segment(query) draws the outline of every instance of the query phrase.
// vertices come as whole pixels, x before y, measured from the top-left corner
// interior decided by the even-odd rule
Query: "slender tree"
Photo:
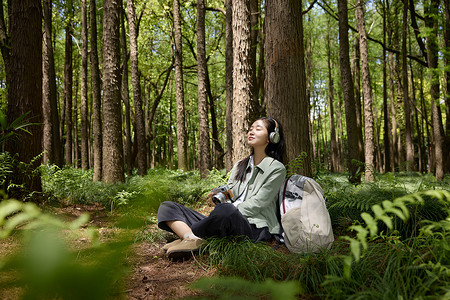
[[[188,170],[187,153],[187,143],[186,120],[186,116],[184,99],[183,76],[183,65],[182,42],[181,19],[180,4],[180,0],[173,0],[173,11],[175,50],[174,48],[175,72],[176,98],[177,106],[177,137],[178,159],[178,169]]]
[[[444,57],[445,73],[445,100],[446,112],[445,137],[445,141],[444,143],[445,147],[443,156],[447,158],[446,163],[446,173],[450,173],[450,119],[450,5],[449,1],[444,1],[445,26],[444,35],[445,50],[443,52]]]
[[[65,41],[64,86],[65,117],[66,127],[65,155],[65,164],[72,165],[73,161],[72,153],[73,151],[73,114],[72,116],[73,108],[73,91],[72,93],[73,85],[73,71],[72,52],[73,44],[72,46],[73,26],[73,4],[72,0],[68,0],[66,3],[66,10],[67,18],[65,28]]]
[[[147,173],[146,156],[146,148],[145,133],[144,116],[142,107],[141,92],[139,71],[137,42],[138,30],[136,23],[136,19],[135,8],[133,0],[127,0],[128,21],[130,36],[130,52],[131,74],[134,101],[136,134],[135,138],[138,151],[138,175],[144,175]]]
[[[407,57],[407,40],[408,0],[404,0],[403,19],[402,49],[402,72],[403,94],[403,100],[405,119],[405,133],[406,163],[407,171],[415,170],[414,157],[413,130],[412,113],[409,96],[408,78]]]
[[[89,125],[88,120],[88,42],[87,7],[87,0],[82,0],[81,7],[81,15],[82,37],[82,46],[81,57],[82,61],[81,78],[81,164],[82,168],[86,170],[89,168],[88,133],[88,129]]]
[[[367,35],[365,27],[364,14],[364,4],[362,0],[357,0],[356,5],[356,13],[355,11],[359,36],[360,48],[361,68],[364,103],[364,126],[365,140],[364,144],[365,162],[365,181],[372,182],[374,181],[374,154],[375,150],[374,137],[374,121],[372,109],[372,92],[370,76],[367,40]]]
[[[383,104],[384,126],[384,134],[383,138],[384,146],[384,172],[392,172],[391,166],[390,141],[390,134],[389,117],[388,110],[387,79],[387,59],[386,55],[387,55],[385,47],[383,49]],[[387,3],[388,0],[383,0],[383,42],[386,46],[386,33]]]
[[[312,176],[311,163],[311,157],[308,113],[309,109],[309,100],[306,94],[305,56],[303,44],[302,1],[293,0],[287,1],[275,0],[267,2],[265,52],[266,72],[265,95],[268,115],[279,119],[285,129],[286,148],[287,160],[292,160],[304,152],[308,155],[303,166],[304,175]]]
[[[209,132],[208,115],[207,94],[206,90],[207,82],[207,68],[205,42],[205,4],[204,0],[197,0],[197,59],[198,81],[198,108],[199,126],[198,155],[199,167],[202,177],[206,177],[211,164],[210,159],[210,151]]]
[[[43,159],[44,163],[53,163],[59,166],[62,166],[62,150],[60,137],[59,122],[57,103],[57,92],[55,66],[53,45],[52,40],[52,0],[43,0],[43,22],[44,26],[43,47],[43,82],[42,86],[43,92],[43,119],[44,123],[43,140],[43,145],[44,155]]]
[[[124,154],[126,165],[126,169],[127,175],[132,175],[133,164],[132,155],[132,149],[131,116],[131,110],[129,96],[128,63],[128,53],[125,23],[125,12],[123,9],[121,12],[121,38],[122,60],[122,73],[121,92],[122,100],[124,104],[125,108],[125,135],[126,133],[125,148]]]
[[[90,21],[91,43],[90,57],[91,67],[92,89],[92,100],[93,144],[93,157],[94,155],[93,164],[94,168],[93,177],[93,181],[100,181],[102,178],[102,160],[103,156],[102,141],[102,134],[101,97],[101,84],[98,53],[97,40],[97,29],[96,0],[90,0],[89,10],[90,8]]]
[[[357,171],[359,166],[353,162],[359,159],[357,126],[356,121],[356,113],[353,82],[350,65],[349,52],[348,27],[348,14],[347,1],[343,0],[338,0],[339,26],[339,46],[340,68],[343,92],[345,107],[348,150],[348,168],[350,172],[350,182],[355,183],[360,183],[360,175]]]
[[[442,118],[439,100],[440,100],[440,89],[438,65],[438,52],[439,50],[437,40],[438,23],[437,18],[438,18],[439,0],[431,0],[425,4],[425,24],[428,30],[427,41],[427,47],[428,61],[430,72],[430,83],[431,81],[430,91],[432,111],[433,137],[434,143],[435,167],[435,174],[438,181],[442,180],[444,176],[443,136],[443,127]]]
[[[8,109],[7,120],[8,124],[28,112],[33,123],[42,124],[42,118],[42,8],[40,0],[29,0],[27,1],[10,1],[9,11],[10,53],[8,84]],[[22,134],[20,141],[10,140],[6,146],[6,150],[13,154],[18,154],[20,161],[29,163],[42,152],[42,135],[43,129],[41,125],[35,125],[30,127],[31,134]],[[42,191],[40,176],[35,176],[30,172],[26,174],[14,174],[16,177],[14,182],[23,183],[32,191]],[[39,158],[34,161],[33,167],[37,167],[41,161]]]
[[[102,178],[103,182],[107,183],[124,182],[124,176],[123,151],[122,130],[122,118],[120,90],[120,39],[119,35],[120,31],[120,13],[121,3],[117,0],[104,0],[104,7],[103,32],[103,174]]]

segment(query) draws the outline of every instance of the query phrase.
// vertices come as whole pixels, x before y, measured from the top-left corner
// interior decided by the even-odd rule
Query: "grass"
[[[287,254],[276,250],[264,243],[253,243],[246,240],[233,238],[208,240],[199,257],[199,263],[216,269],[219,276],[199,283],[196,287],[212,297],[211,286],[231,295],[240,294],[234,287],[239,286],[241,291],[247,286],[249,291],[263,291],[268,295],[276,282],[295,282],[289,289],[293,293],[299,293],[310,297],[340,299],[382,299],[401,298],[405,299],[420,298],[435,299],[450,298],[450,199],[439,199],[431,194],[426,195],[420,192],[435,190],[450,191],[450,176],[438,184],[432,176],[413,173],[390,173],[376,176],[375,182],[355,186],[348,183],[346,174],[322,173],[318,181],[324,189],[335,235],[337,239],[331,249],[314,254]],[[92,172],[69,168],[62,169],[52,166],[44,166],[41,171],[44,190],[56,201],[67,203],[101,203],[109,210],[114,210],[119,217],[114,226],[128,232],[127,236],[118,236],[115,240],[119,245],[121,237],[129,243],[145,241],[156,244],[172,239],[171,235],[154,228],[156,210],[161,201],[172,200],[193,207],[198,205],[210,190],[226,182],[226,174],[214,170],[207,179],[201,179],[198,172],[185,172],[160,169],[150,170],[147,176],[129,176],[124,184],[106,185],[92,182]],[[349,230],[350,225],[365,225],[360,213],[373,214],[372,206],[415,193],[421,201],[409,202],[408,207],[410,218],[405,222],[394,216],[390,217],[394,224],[392,230],[382,222],[377,223],[377,236],[366,237],[368,248],[362,250],[360,258],[351,262],[351,271],[349,279],[344,276],[344,260],[354,251],[347,240],[341,240],[339,236],[355,237],[356,233]],[[97,266],[101,269],[107,265],[109,259],[115,259],[113,267],[122,268],[120,263],[122,256],[106,250],[96,249],[85,249],[86,256],[98,257],[93,253],[102,253]],[[77,281],[88,286],[82,277],[73,279],[67,275],[68,280]],[[107,280],[106,285],[117,281],[115,277]],[[89,276],[97,274],[95,268],[88,272]],[[107,268],[108,272],[115,272],[112,268]]]

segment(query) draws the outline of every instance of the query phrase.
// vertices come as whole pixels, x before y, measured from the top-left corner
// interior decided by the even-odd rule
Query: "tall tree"
[[[65,154],[65,164],[71,165],[73,161],[73,155],[72,157],[73,147],[73,118],[72,114],[73,108],[73,103],[72,99],[73,95],[72,88],[73,90],[73,73],[72,50],[73,46],[72,42],[73,30],[73,0],[67,0],[66,3],[66,12],[67,18],[65,26],[65,48],[64,71],[64,93],[65,111],[66,131]]]
[[[42,9],[40,0],[29,0],[27,1],[10,1],[9,13],[10,47],[10,54],[8,83],[8,107],[7,120],[8,124],[24,114],[28,112],[33,123],[42,123]],[[38,155],[42,152],[42,128],[39,124],[30,128],[31,134],[24,134],[19,141],[10,141],[6,146],[6,150],[12,153],[18,153],[20,161],[29,163]],[[14,174],[18,177],[15,182],[24,183],[30,190],[37,191],[42,191],[40,176],[36,176],[32,174]],[[34,168],[41,164],[39,159],[34,162]]]
[[[44,155],[43,159],[44,163],[53,163],[59,166],[62,166],[62,150],[60,137],[58,112],[57,103],[57,92],[55,66],[53,45],[52,40],[52,0],[43,0],[43,19],[44,25],[43,48],[43,82],[42,86],[43,92],[43,119],[44,123],[43,140],[43,145]]]
[[[250,0],[233,1],[232,12],[233,44],[233,101],[232,108],[233,124],[232,128],[233,134],[233,150],[232,154],[234,163],[248,154],[248,149],[246,146],[247,139],[246,139],[250,121],[249,118],[249,110],[251,95],[251,77],[252,71],[249,59],[251,43],[251,39],[250,32],[251,28],[250,17]]]
[[[372,92],[368,56],[367,35],[365,27],[364,14],[364,4],[362,0],[357,0],[356,5],[356,13],[355,11],[359,36],[362,80],[364,104],[364,125],[365,141],[364,145],[365,161],[365,181],[371,182],[374,181],[374,154],[375,150],[374,137],[374,121],[372,109]]]
[[[121,36],[122,58],[122,79],[121,86],[122,98],[125,108],[125,134],[126,136],[124,157],[125,156],[126,169],[127,175],[131,176],[133,167],[132,152],[132,143],[131,139],[132,135],[131,130],[131,107],[129,97],[128,63],[128,53],[125,23],[125,12],[123,9],[121,12]]]
[[[117,0],[104,0],[104,7],[103,32],[103,173],[102,180],[106,183],[124,182],[124,176],[123,151],[122,132],[122,118],[120,88],[120,28],[120,13],[121,3]]]
[[[142,106],[140,80],[139,71],[137,42],[138,32],[136,21],[135,7],[133,1],[134,0],[127,0],[128,21],[130,36],[130,52],[131,74],[134,101],[136,134],[135,138],[138,151],[138,175],[145,175],[147,172],[146,155],[147,157],[146,150],[145,131],[144,116]]]
[[[81,131],[81,164],[82,168],[86,170],[89,168],[88,131],[89,124],[88,119],[88,39],[87,4],[87,0],[82,0],[81,7],[81,15],[82,37],[82,46],[81,57],[82,61],[81,76]]]
[[[408,79],[407,54],[407,40],[408,0],[404,0],[403,18],[402,51],[402,72],[403,94],[403,99],[405,118],[405,137],[406,159],[406,163],[407,171],[415,170],[414,161],[414,152],[412,120],[412,113],[409,96]]]
[[[303,43],[302,1],[292,0],[288,1],[274,0],[267,2],[265,51],[266,72],[265,95],[268,115],[279,119],[285,128],[286,150],[287,159],[292,160],[304,152],[308,155],[303,167],[304,175],[312,176],[311,163],[311,157],[308,113],[309,109],[309,100],[306,95],[305,58]]]
[[[339,28],[339,43],[340,71],[343,90],[345,109],[348,150],[348,168],[350,172],[350,182],[355,183],[360,183],[360,173],[357,172],[359,166],[353,161],[359,159],[357,126],[356,121],[356,113],[354,91],[354,86],[351,72],[349,54],[348,23],[348,15],[347,0],[338,0]]]
[[[102,159],[103,155],[102,142],[101,96],[101,84],[98,53],[97,40],[97,29],[96,0],[90,0],[89,10],[90,8],[90,16],[91,48],[90,54],[92,85],[92,105],[93,139],[93,157],[94,155],[93,163],[94,167],[93,178],[94,181],[100,181],[102,178]]]
[[[390,143],[390,132],[389,119],[387,97],[388,99],[387,90],[387,59],[386,55],[387,55],[385,47],[383,47],[383,104],[384,126],[384,134],[383,138],[384,144],[384,172],[392,172],[391,166]],[[387,45],[386,44],[386,34],[387,26],[386,22],[387,16],[387,0],[383,0],[383,44]]]
[[[176,95],[177,111],[177,140],[178,162],[178,169],[188,170],[187,153],[187,143],[186,120],[186,113],[184,99],[183,76],[183,62],[181,20],[180,1],[178,0],[173,0],[173,10],[174,32],[174,38],[175,44],[174,55]]]
[[[328,32],[327,37],[327,62],[328,68],[329,100],[328,107],[329,111],[330,133],[331,157],[331,172],[336,172],[340,171],[339,164],[339,152],[336,133],[335,127],[334,98],[334,84],[332,71],[333,69],[331,49],[331,38],[329,34],[330,30],[329,25],[329,19],[327,19]]]
[[[233,158],[232,154],[233,146],[233,124],[232,120],[233,106],[233,41],[232,18],[232,0],[226,0],[225,4],[226,6],[226,38],[225,61],[226,69],[225,73],[226,91],[226,149],[225,162],[226,170],[229,171],[233,168]]]
[[[450,5],[449,1],[444,1],[445,26],[444,35],[445,50],[443,52],[444,56],[445,74],[445,92],[446,90],[445,98],[446,114],[445,137],[445,141],[444,143],[445,147],[443,156],[447,158],[446,163],[446,173],[450,173],[450,119]]]
[[[428,61],[430,72],[430,83],[431,81],[430,91],[432,111],[433,137],[434,143],[435,167],[436,178],[439,182],[443,179],[444,175],[443,137],[443,126],[440,105],[440,85],[439,81],[438,58],[439,47],[437,41],[439,9],[439,0],[431,0],[425,2],[425,24],[428,30],[427,41],[427,47]]]
[[[207,68],[205,42],[205,4],[204,0],[197,0],[197,59],[198,81],[198,107],[199,129],[198,155],[199,167],[202,177],[206,177],[211,164],[210,157],[209,127],[208,120],[208,115],[207,94],[206,90],[207,82]]]

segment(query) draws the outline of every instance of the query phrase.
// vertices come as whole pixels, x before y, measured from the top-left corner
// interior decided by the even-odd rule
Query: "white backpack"
[[[323,191],[319,184],[311,178],[300,175],[294,175],[286,179],[285,183],[280,190],[279,196],[281,219],[281,224],[284,232],[282,234],[285,244],[290,251],[295,253],[308,252],[317,252],[324,248],[330,248],[334,240],[330,217],[326,205]]]

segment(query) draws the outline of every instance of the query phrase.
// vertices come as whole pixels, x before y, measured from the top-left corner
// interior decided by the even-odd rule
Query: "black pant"
[[[190,227],[195,235],[202,238],[215,237],[240,236],[246,236],[255,241],[265,241],[270,239],[271,235],[267,227],[257,228],[255,224],[250,224],[234,205],[229,203],[218,204],[208,217],[201,214],[180,204],[170,201],[166,201],[161,204],[158,210],[158,226],[162,229],[173,232],[166,224],[167,221],[183,221]]]

